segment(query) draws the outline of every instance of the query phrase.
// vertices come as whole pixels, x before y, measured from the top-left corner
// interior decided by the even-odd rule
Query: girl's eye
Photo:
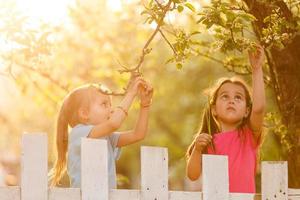
[[[228,99],[228,95],[222,95],[221,98],[223,100],[227,100]]]
[[[242,100],[242,97],[238,95],[236,97],[235,95],[235,100],[239,100],[238,101]]]

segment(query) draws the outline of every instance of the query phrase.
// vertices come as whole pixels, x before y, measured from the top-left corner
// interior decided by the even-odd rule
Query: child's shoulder
[[[253,134],[253,131],[249,125],[246,125],[242,127],[241,130],[243,132],[246,134]]]
[[[88,130],[94,127],[92,126],[94,125],[84,124],[78,124],[71,129],[71,133],[74,132],[78,132]]]
[[[70,132],[70,138],[73,139],[71,138],[75,139],[79,137],[87,137],[91,130],[92,130],[93,126],[94,125],[78,124],[72,128]]]

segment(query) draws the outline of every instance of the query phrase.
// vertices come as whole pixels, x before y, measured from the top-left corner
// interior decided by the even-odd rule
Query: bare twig
[[[161,29],[159,31],[162,36],[167,43],[173,51],[174,54],[177,55],[177,53],[173,46],[170,42],[166,37]]]
[[[55,105],[59,104],[57,103],[59,102],[52,97],[52,96],[45,92],[46,91],[42,88],[40,86],[35,80],[34,81],[28,72],[26,74],[28,78],[33,84],[40,92],[42,94],[48,99]]]
[[[229,65],[227,65],[221,60],[215,58],[206,54],[200,52],[196,50],[193,51],[196,51],[197,55],[205,57],[213,61],[223,65],[227,71],[232,72],[236,73],[235,74],[243,76],[251,74],[251,72],[247,66],[246,68],[247,72],[239,72],[234,69],[238,66],[232,65],[231,64],[232,68],[231,70],[228,66]],[[264,75],[264,81],[267,85],[271,85],[269,79],[270,78],[266,75]]]
[[[15,63],[19,66],[25,69],[32,71],[45,78],[56,85],[57,87],[66,92],[68,92],[69,91],[67,86],[61,85],[61,83],[53,78],[48,74],[44,72],[40,71],[39,70],[27,65],[23,63]]]
[[[158,22],[157,21],[157,25],[154,31],[149,38],[145,44],[142,50],[142,53],[139,60],[138,64],[133,68],[129,68],[121,64],[120,63],[117,59],[117,61],[123,69],[119,70],[120,73],[131,73],[131,76],[132,78],[141,74],[140,72],[140,68],[142,64],[144,61],[145,56],[150,53],[151,49],[148,48],[150,44],[158,32],[160,32],[163,37],[167,42],[170,46],[176,55],[176,51],[160,29],[163,24],[164,19],[166,14],[170,9],[170,8],[172,1],[173,0],[169,0],[167,4],[164,6],[156,0],[155,1],[162,11],[162,15]],[[104,92],[105,94],[110,95],[117,96],[121,96],[125,95],[129,84],[130,84],[130,80],[129,82],[123,93],[108,92]]]
[[[156,20],[157,25],[154,31],[146,42],[142,49],[142,52],[137,65],[133,68],[130,68],[123,65],[117,60],[117,61],[122,68],[122,69],[118,71],[121,73],[131,73],[132,77],[134,77],[138,75],[140,75],[140,68],[142,64],[144,61],[146,55],[150,53],[151,49],[149,49],[149,46],[152,41],[158,32],[160,32],[163,37],[175,53],[176,52],[174,48],[160,29],[163,24],[166,13],[171,9],[172,0],[169,0],[167,4],[164,5],[157,0],[155,0],[158,6],[162,11],[162,13],[157,21]],[[19,66],[25,69],[33,72],[55,84],[56,86],[66,92],[70,91],[69,90],[68,86],[63,85],[57,80],[52,77],[47,73],[23,63],[15,63]],[[104,92],[105,94],[110,95],[117,96],[121,96],[125,95],[129,84],[130,84],[130,80],[127,86],[124,90],[124,92],[116,93],[118,92]],[[32,83],[39,89],[37,86],[36,81]],[[14,77],[12,73],[10,73],[12,77]]]
[[[209,59],[221,64],[224,65],[224,62],[221,60],[215,58],[206,54],[202,53],[197,50],[191,49],[195,51],[197,55],[208,58]]]
[[[164,18],[166,14],[169,9],[172,2],[173,1],[169,0],[166,6],[163,7],[163,12],[161,17],[158,23],[157,24],[156,28],[150,37],[145,44],[142,50],[142,54],[138,63],[137,66],[131,69],[124,70],[120,70],[121,73],[130,73],[135,72],[140,73],[140,68],[143,62],[145,57],[149,52],[148,47],[154,38],[155,36],[159,31],[161,26],[162,26]],[[159,5],[161,5],[160,3]]]
[[[155,0],[155,1],[160,8],[161,9],[163,10],[164,9],[161,3],[157,0]]]
[[[126,66],[120,63],[120,61],[118,59],[116,60],[119,65],[125,70],[129,70],[130,69]],[[120,69],[119,72],[121,73]]]
[[[126,88],[125,90],[124,88],[125,91],[123,92],[107,92],[101,91],[103,94],[115,96],[124,96],[126,93]]]

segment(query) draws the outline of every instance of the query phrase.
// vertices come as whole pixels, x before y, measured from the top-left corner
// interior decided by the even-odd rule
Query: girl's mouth
[[[237,110],[233,107],[229,107],[225,110],[230,111],[234,111]]]

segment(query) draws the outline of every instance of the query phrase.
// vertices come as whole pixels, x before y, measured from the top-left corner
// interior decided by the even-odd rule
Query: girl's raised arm
[[[144,80],[140,77],[137,77],[133,82],[131,86],[130,85],[128,91],[126,94],[124,98],[119,105],[114,111],[111,115],[109,119],[106,121],[93,127],[88,137],[93,138],[99,138],[112,133],[119,129],[121,125],[125,119],[128,111],[137,93],[138,89],[140,85],[144,84]]]
[[[131,144],[139,141],[143,139],[146,135],[148,128],[148,123],[150,106],[152,101],[153,92],[153,88],[152,87],[149,83],[145,83],[145,88],[140,91],[141,100],[141,104],[139,116],[135,126],[134,130],[127,131],[125,132],[121,132],[120,138],[119,138],[117,146],[119,147]]]
[[[264,58],[264,51],[263,47],[259,46],[258,45],[255,51],[256,52],[249,52],[249,58],[252,69],[252,77],[253,101],[252,110],[250,118],[250,125],[252,130],[253,130],[256,141],[259,139],[262,131],[263,120],[265,108],[265,93],[263,75],[263,69],[262,69]]]

